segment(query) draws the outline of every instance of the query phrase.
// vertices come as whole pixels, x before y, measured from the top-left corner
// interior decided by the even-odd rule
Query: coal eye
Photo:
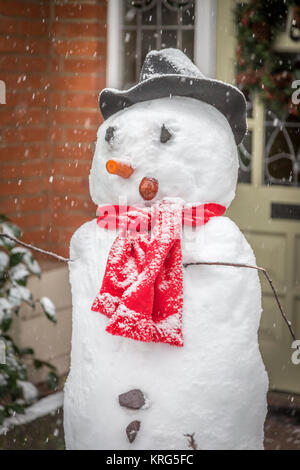
[[[114,136],[114,133],[116,128],[111,126],[106,129],[105,137],[105,141],[109,142],[109,144],[112,140]]]
[[[165,126],[164,123],[161,129],[160,140],[161,143],[166,143],[172,136],[172,135],[169,131]]]

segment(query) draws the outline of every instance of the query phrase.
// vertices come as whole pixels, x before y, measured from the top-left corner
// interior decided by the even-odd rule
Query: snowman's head
[[[93,201],[98,205],[105,203],[114,204],[126,203],[130,205],[148,205],[164,198],[178,197],[189,203],[218,203],[228,207],[234,198],[237,179],[238,165],[237,148],[232,130],[225,116],[213,106],[193,98],[174,96],[170,98],[162,98],[138,103],[114,114],[103,123],[98,130],[97,143],[90,175],[90,190]],[[118,165],[119,170],[113,174],[107,162]]]

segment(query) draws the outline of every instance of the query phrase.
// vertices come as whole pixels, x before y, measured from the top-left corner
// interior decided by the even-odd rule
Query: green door
[[[281,122],[264,107],[258,98],[254,96],[248,114],[248,134],[241,149],[241,167],[236,197],[227,213],[237,224],[244,233],[255,253],[258,265],[265,267],[271,276],[280,297],[280,301],[296,332],[296,337],[300,339],[300,183],[298,161],[300,166],[300,120],[296,118]],[[259,333],[260,347],[269,375],[271,389],[295,392],[300,393],[300,365],[292,364],[291,357],[294,350],[289,332],[281,317],[269,286],[265,279],[261,278],[263,297],[263,311]],[[234,84],[235,41],[233,11],[237,0],[218,0],[217,13],[216,78]],[[300,43],[292,41],[286,33],[282,33],[275,46],[276,50],[283,53],[295,54],[300,52]]]

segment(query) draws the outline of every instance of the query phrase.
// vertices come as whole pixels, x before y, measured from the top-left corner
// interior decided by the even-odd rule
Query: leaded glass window
[[[238,183],[251,183],[252,153],[252,131],[248,131],[243,140],[241,144],[238,146],[239,164]]]
[[[300,118],[295,116],[290,115],[284,120],[280,120],[272,111],[268,110],[266,114],[265,149],[265,173],[264,171],[265,184],[271,184],[295,186],[300,186]]]
[[[266,108],[265,119],[265,147],[264,170],[264,184],[295,186],[300,186],[300,120],[299,116],[291,114],[279,118],[272,110]],[[281,53],[277,55],[281,64],[288,70],[289,64],[293,64],[299,72],[300,79],[300,53]]]
[[[146,55],[151,50],[172,47],[178,48],[185,52],[193,61],[194,55],[194,35],[195,1],[165,0],[123,0],[123,47],[123,88],[127,88],[138,82],[141,68]]]

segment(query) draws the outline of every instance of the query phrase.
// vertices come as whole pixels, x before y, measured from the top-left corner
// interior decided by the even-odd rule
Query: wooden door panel
[[[251,246],[254,251],[257,260],[257,264],[267,269],[276,286],[278,293],[283,294],[286,288],[286,259],[287,243],[285,234],[281,234],[262,232],[258,232],[244,230],[244,233]],[[270,291],[270,287],[266,279],[262,279],[262,289],[263,293],[267,293]]]
[[[288,318],[292,323],[296,336],[300,340],[300,220],[290,218],[284,214],[284,207],[272,213],[272,204],[300,206],[300,187],[265,184],[264,158],[267,135],[265,131],[265,114],[264,107],[258,97],[254,97],[252,114],[248,121],[249,134],[248,139],[252,139],[248,151],[252,156],[250,173],[245,182],[238,185],[235,199],[226,214],[236,223],[243,232],[254,250],[258,265],[265,267],[272,278],[278,292],[280,300]],[[262,301],[263,309],[259,332],[259,344],[270,379],[270,388],[300,393],[300,365],[292,364],[291,357],[293,352],[291,336],[281,316],[270,287],[265,278],[260,275],[263,297]],[[216,72],[216,78],[234,84],[234,67],[236,43],[234,35],[235,27],[233,20],[233,9],[238,0],[218,0],[217,17]],[[274,46],[279,50],[299,51],[299,46],[282,34]]]

